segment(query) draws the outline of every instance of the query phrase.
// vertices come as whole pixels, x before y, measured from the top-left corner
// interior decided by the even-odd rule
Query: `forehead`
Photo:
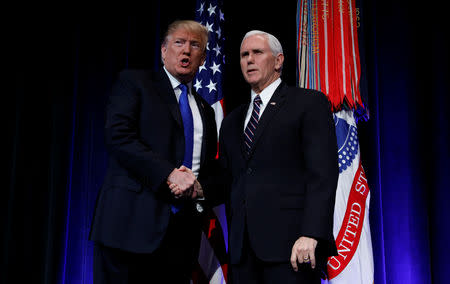
[[[169,36],[169,38],[174,39],[186,39],[199,41],[201,40],[201,36],[185,28],[178,28],[178,29],[172,32]]]
[[[241,51],[245,50],[260,49],[265,49],[269,47],[267,39],[265,36],[256,34],[258,35],[253,35],[246,38],[242,43],[241,47]]]

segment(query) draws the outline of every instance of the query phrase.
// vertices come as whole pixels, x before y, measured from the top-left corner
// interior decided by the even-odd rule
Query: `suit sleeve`
[[[105,141],[110,154],[132,175],[140,181],[151,188],[156,188],[165,182],[168,176],[175,166],[160,155],[151,150],[140,138],[139,119],[141,112],[141,99],[139,90],[134,82],[135,79],[130,72],[125,71],[120,74],[120,78],[114,86],[106,108]]]
[[[335,133],[334,123],[327,99],[321,92],[314,92],[307,95],[307,104],[300,135],[303,142],[304,152],[304,159],[306,171],[306,199],[303,218],[303,235],[333,242],[333,219],[336,189],[339,171],[338,166],[336,134]]]

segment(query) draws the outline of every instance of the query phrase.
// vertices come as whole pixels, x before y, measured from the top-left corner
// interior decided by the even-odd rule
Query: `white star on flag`
[[[203,12],[204,10],[204,3],[201,3],[201,5],[199,9],[196,11],[200,12],[200,16]]]
[[[216,6],[212,6],[211,3],[208,9],[209,15],[210,16],[215,13]]]
[[[220,51],[220,47],[217,43],[216,47],[215,47],[212,49],[216,52],[216,56],[218,56],[221,52]]]
[[[211,70],[213,70],[213,76],[216,72],[220,72],[221,73],[220,69],[219,69],[221,64],[216,65],[215,61],[214,63],[213,61],[213,66],[210,67]]]
[[[202,64],[199,68],[198,74],[199,73],[203,70],[207,70],[206,66],[205,68],[206,63],[206,59],[204,63],[203,64],[203,66]]]
[[[216,30],[216,35],[217,33],[219,40],[221,36],[221,31],[220,27]]]
[[[202,88],[202,84],[201,86],[202,80],[199,81],[197,77],[196,82],[194,85],[194,88],[195,86],[197,93],[198,91],[198,90]]]
[[[213,32],[213,29],[212,28],[214,24],[209,24],[209,22],[206,23],[206,28],[207,28],[209,32]]]
[[[209,93],[211,93],[212,90],[216,90],[216,84],[218,83],[213,83],[211,79],[209,85],[205,86],[209,89]]]

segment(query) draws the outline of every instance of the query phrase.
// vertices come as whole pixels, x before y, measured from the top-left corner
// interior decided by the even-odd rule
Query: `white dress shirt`
[[[263,90],[261,92],[259,95],[262,101],[261,106],[260,104],[259,118],[261,117],[264,111],[272,96],[276,89],[281,83],[281,78],[279,78],[273,82]],[[251,91],[251,100],[247,113],[244,126],[244,131],[250,119],[253,109],[253,101],[254,99],[258,94],[252,90]]]
[[[193,118],[194,133],[193,136],[193,144],[192,171],[197,178],[200,168],[200,162],[201,150],[203,134],[203,125],[200,113],[195,99],[191,91],[192,85],[192,81],[186,84],[188,87],[188,99],[192,114]],[[172,86],[174,90],[176,97],[178,103],[181,95],[181,89],[178,87],[181,83],[173,76],[167,71],[164,66],[164,69],[170,80]]]

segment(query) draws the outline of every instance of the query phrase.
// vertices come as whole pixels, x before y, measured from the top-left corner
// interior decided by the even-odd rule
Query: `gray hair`
[[[277,38],[271,34],[268,33],[263,31],[257,30],[254,30],[247,32],[242,40],[241,44],[241,48],[244,40],[249,37],[255,35],[261,35],[266,37],[268,41],[269,46],[274,56],[276,56],[281,53],[282,54],[283,54],[283,50],[281,44]]]

